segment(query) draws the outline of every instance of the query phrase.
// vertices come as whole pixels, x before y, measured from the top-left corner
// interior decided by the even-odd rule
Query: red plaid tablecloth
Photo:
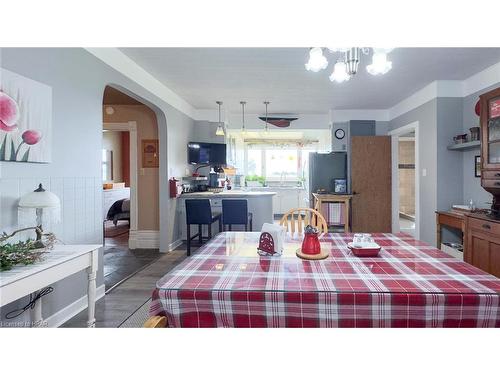
[[[500,280],[429,245],[404,234],[374,234],[375,241],[383,247],[379,256],[372,258],[357,258],[346,248],[353,234],[328,234],[321,238],[322,249],[330,249],[330,257],[321,261],[308,261],[297,258],[294,251],[301,245],[301,239],[287,239],[283,257],[259,257],[256,252],[259,233],[226,232],[219,234],[159,281],[153,293],[150,315],[167,315],[169,327],[500,327]]]

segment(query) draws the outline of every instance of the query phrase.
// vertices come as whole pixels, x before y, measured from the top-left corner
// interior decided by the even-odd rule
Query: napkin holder
[[[258,248],[257,248],[259,255],[263,255],[278,256],[283,253],[284,230],[281,226],[270,224],[265,223],[262,228],[261,235],[260,235]]]

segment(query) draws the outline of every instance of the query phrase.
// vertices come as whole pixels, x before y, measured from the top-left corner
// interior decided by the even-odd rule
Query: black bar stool
[[[243,199],[222,199],[222,222],[225,231],[225,226],[228,225],[231,232],[232,228],[232,225],[245,225],[245,231],[249,230],[248,229],[248,223],[250,227],[250,231],[252,231],[253,223],[253,214],[248,212],[248,204],[247,200]]]
[[[208,225],[208,236],[204,238],[209,240],[212,236],[212,223],[219,221],[219,231],[222,232],[221,213],[216,214],[212,214],[210,199],[185,199],[186,210],[187,238],[187,256],[191,256],[191,240],[197,237],[199,238],[199,243],[202,244],[203,237],[202,236],[202,225]],[[191,231],[190,229],[191,225],[198,225],[198,233],[191,237]]]

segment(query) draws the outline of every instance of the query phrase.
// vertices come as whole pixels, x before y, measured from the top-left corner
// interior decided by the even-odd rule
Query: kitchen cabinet
[[[481,186],[487,191],[493,195],[492,210],[494,214],[500,215],[500,87],[499,87],[480,96],[480,116],[481,138]]]
[[[291,210],[295,208],[304,207],[308,207],[304,199],[306,195],[305,189],[293,188],[282,188],[276,189],[270,188],[271,190],[276,192],[276,194],[273,198],[273,213],[276,215],[282,215]]]
[[[465,219],[466,243],[464,250],[464,260],[469,263],[497,277],[500,277],[500,223],[487,217],[485,214],[467,214]]]

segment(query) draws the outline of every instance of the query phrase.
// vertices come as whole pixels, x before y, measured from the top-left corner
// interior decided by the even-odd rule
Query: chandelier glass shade
[[[328,65],[328,61],[324,55],[323,56],[323,51],[321,47],[315,47],[310,49],[308,62],[305,64],[306,70],[315,72],[319,72],[321,70],[325,69]]]
[[[334,69],[332,73],[329,77],[330,81],[340,83],[346,81],[348,81],[351,77],[347,72],[346,64],[344,61],[340,60],[334,65]]]
[[[326,49],[332,54],[342,55],[336,62],[332,73],[329,77],[330,81],[338,83],[347,81],[358,72],[361,61],[363,55],[369,55],[372,51],[372,63],[366,66],[367,72],[372,75],[384,75],[392,69],[392,62],[388,60],[388,55],[394,48],[369,48],[353,47],[347,48],[327,47]],[[323,48],[319,47],[310,48],[309,55],[309,59],[305,66],[308,71],[318,72],[324,69],[328,66],[328,60],[323,54]]]

